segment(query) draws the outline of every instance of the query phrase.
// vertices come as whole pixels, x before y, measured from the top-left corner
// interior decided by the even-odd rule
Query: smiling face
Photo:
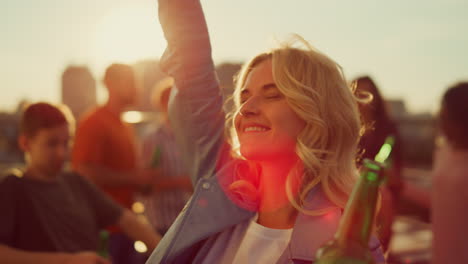
[[[274,159],[295,154],[296,141],[298,135],[304,127],[305,123],[291,108],[287,102],[285,97],[278,89],[273,78],[272,67],[272,61],[269,59],[260,63],[250,72],[240,93],[240,98],[241,106],[235,117],[235,127],[240,145],[240,153],[246,158],[252,160],[261,160]]]

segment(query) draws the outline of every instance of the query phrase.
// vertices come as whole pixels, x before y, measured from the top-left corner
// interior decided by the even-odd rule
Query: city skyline
[[[468,18],[463,14],[468,5],[465,1],[454,0],[446,1],[397,1],[377,3],[371,0],[358,0],[348,3],[332,0],[325,3],[305,0],[289,1],[226,1],[204,0],[203,3],[212,40],[213,56],[216,63],[243,61],[275,44],[274,39],[286,39],[289,33],[298,33],[319,49],[339,63],[349,79],[365,74],[373,77],[385,96],[390,99],[402,98],[411,112],[436,111],[441,94],[449,85],[462,80],[468,80],[468,49],[468,37],[460,33],[468,24]],[[4,75],[0,111],[12,111],[21,99],[60,102],[60,79],[63,72],[70,65],[87,66],[98,83],[98,101],[106,97],[100,81],[106,66],[113,62],[134,64],[145,59],[158,59],[166,46],[157,17],[157,0],[103,0],[95,2],[90,0],[74,1],[45,0],[40,2],[19,0],[8,1],[0,13],[4,41],[0,45],[0,55],[7,60],[0,66]]]

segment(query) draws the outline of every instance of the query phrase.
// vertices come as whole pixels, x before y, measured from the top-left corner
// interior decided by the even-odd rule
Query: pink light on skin
[[[259,212],[272,212],[287,207],[292,206],[286,193],[286,183],[289,172],[293,180],[290,181],[290,187],[292,196],[297,198],[301,183],[302,169],[295,169],[291,170],[291,165],[278,166],[279,163],[274,163],[274,167],[265,165],[258,162],[243,160],[238,159],[228,169],[224,169],[218,176],[218,180],[227,196],[237,205],[242,208],[252,211]],[[273,169],[275,169],[282,173],[275,174],[267,173]]]
[[[326,213],[328,214],[323,215],[323,218],[328,221],[335,219],[334,218],[334,214],[330,213]]]

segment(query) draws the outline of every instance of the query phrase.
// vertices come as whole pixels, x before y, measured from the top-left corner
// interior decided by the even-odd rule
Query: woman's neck
[[[297,210],[292,205],[286,193],[286,183],[290,172],[301,173],[294,171],[298,163],[299,159],[297,158],[292,158],[276,160],[272,162],[259,162],[262,169],[259,189],[260,199],[259,209],[257,222],[262,225],[270,228],[281,229],[293,228],[297,214]],[[293,196],[297,195],[298,186],[290,186]]]

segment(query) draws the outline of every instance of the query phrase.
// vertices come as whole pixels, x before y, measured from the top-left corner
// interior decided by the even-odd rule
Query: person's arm
[[[136,241],[142,241],[147,247],[150,253],[157,245],[161,239],[161,235],[156,233],[151,226],[147,223],[141,220],[139,220],[137,216],[131,212],[129,210],[125,209],[122,214],[118,221],[118,225],[123,231],[127,236]]]
[[[177,166],[183,166],[182,162],[179,161],[178,155],[174,155],[177,157],[169,156],[164,150],[164,144],[162,143],[168,139],[168,134],[162,132],[161,127],[157,130],[153,131],[144,137],[142,144],[140,161],[142,161],[142,167],[145,168],[159,170],[158,173],[161,177],[154,177],[151,185],[152,191],[181,190],[193,191],[193,188],[191,180],[189,176],[185,174],[181,175],[166,175],[170,171],[163,172],[164,167],[163,163],[168,162],[173,162],[173,158],[177,160]],[[169,146],[172,148],[178,148],[178,146]],[[168,158],[172,161],[167,160]]]
[[[138,186],[151,183],[155,179],[157,178],[159,173],[157,169],[137,169],[127,172],[120,172],[112,170],[103,166],[98,165],[90,163],[83,163],[75,166],[75,170],[80,174],[91,180],[94,183],[100,186],[126,186],[133,185]]]
[[[431,197],[430,190],[426,188],[416,185],[416,184],[409,181],[406,181],[403,188],[401,195],[402,198],[405,199],[409,200],[414,203],[415,203],[420,207],[424,209],[430,210],[431,208]]]
[[[111,143],[107,141],[108,135],[113,132],[103,129],[96,129],[97,125],[96,126],[97,120],[90,118],[82,121],[77,130],[72,155],[72,165],[75,170],[95,183],[101,186],[110,186],[115,187],[120,186],[139,185],[149,183],[152,176],[153,178],[157,174],[155,170],[132,170],[124,172],[114,170],[103,165],[103,162],[108,159],[107,155],[109,150],[108,144]]]
[[[168,45],[161,59],[161,68],[175,79],[175,86],[172,90],[169,106],[169,115],[174,132],[190,177],[194,185],[199,178],[213,176],[220,149],[223,142],[223,135],[225,118],[222,108],[223,100],[211,55],[211,46],[207,28],[201,4],[198,0],[159,0],[159,17]]]
[[[141,221],[131,212],[127,209],[123,208],[112,200],[96,187],[96,186],[77,174],[71,174],[75,184],[79,185],[81,190],[86,194],[86,198],[89,202],[90,205],[93,211],[99,228],[104,228],[110,225],[114,225],[116,224],[121,227],[125,234],[126,234],[131,238],[135,240],[140,240],[145,243],[150,250],[154,249],[154,248],[162,237],[153,230],[147,223]]]
[[[155,191],[176,190],[176,189],[183,190],[192,191],[193,189],[192,185],[191,180],[189,177],[185,176],[178,176],[180,177],[168,178],[162,178],[156,181],[153,187]]]
[[[1,263],[16,264],[83,264],[110,264],[109,261],[99,256],[93,252],[81,252],[72,254],[66,253],[57,253],[35,252],[20,250],[4,245],[0,245],[0,259]]]

